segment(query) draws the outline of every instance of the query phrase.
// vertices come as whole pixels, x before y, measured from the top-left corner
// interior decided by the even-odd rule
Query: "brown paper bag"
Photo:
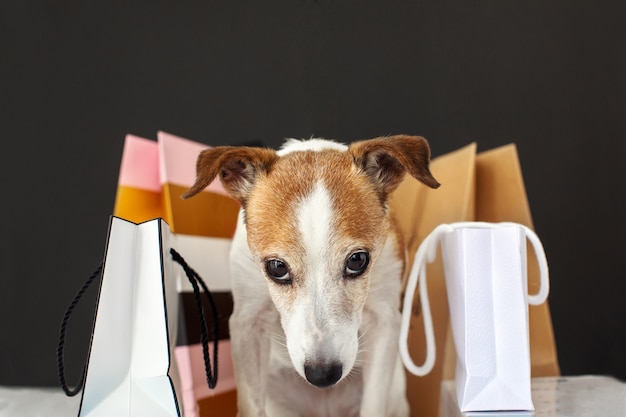
[[[515,144],[505,146],[481,153],[476,157],[476,221],[497,222],[510,221],[519,223],[533,229],[531,214],[526,194],[520,165]],[[556,376],[560,374],[556,348],[548,302],[535,306],[529,306],[529,327],[531,354],[531,373],[533,377],[548,376]],[[539,286],[539,272],[536,256],[528,256],[528,277],[530,294],[537,293]],[[528,248],[528,254],[532,253],[532,249]]]
[[[410,266],[420,243],[438,224],[474,220],[494,222],[513,221],[532,227],[529,208],[515,146],[509,145],[476,155],[476,144],[472,143],[464,148],[433,159],[431,163],[431,170],[442,186],[437,190],[431,190],[411,178],[405,180],[391,198],[390,205],[394,209],[407,244]],[[407,394],[411,409],[411,417],[435,417],[439,415],[440,384],[444,380],[454,378],[455,362],[455,351],[450,329],[447,298],[441,256],[437,256],[437,260],[427,267],[428,287],[436,344],[436,361],[433,369],[427,376],[419,377],[407,373]],[[532,376],[559,375],[557,356],[548,305],[544,304],[530,308],[530,336]],[[416,364],[423,363],[425,356],[425,345],[424,327],[419,306],[416,301],[409,338],[409,351]],[[529,257],[529,285],[531,294],[537,292],[538,280],[538,268],[534,257]]]
[[[410,264],[421,241],[439,224],[460,221],[468,221],[474,219],[475,168],[476,144],[473,143],[463,148],[431,160],[431,172],[443,186],[436,190],[426,187],[411,177],[407,177],[391,197],[390,205],[395,212],[398,223],[405,236]],[[427,375],[419,378],[407,372],[407,391],[412,416],[436,416],[439,402],[439,385],[444,376],[444,368],[446,352],[455,352],[450,336],[447,298],[442,264],[439,256],[437,261],[429,265],[427,270],[428,286],[437,349],[434,369]],[[426,344],[424,334],[424,326],[418,305],[411,321],[411,330],[409,338],[409,350],[416,364],[423,363],[425,355],[424,348]]]

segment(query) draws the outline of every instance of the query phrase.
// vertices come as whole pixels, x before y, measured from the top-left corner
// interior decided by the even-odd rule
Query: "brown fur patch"
[[[307,151],[288,154],[278,160],[267,175],[259,181],[248,201],[247,216],[250,246],[263,253],[304,250],[299,243],[299,233],[297,227],[296,211],[299,203],[309,195],[317,184],[321,182],[330,194],[335,216],[330,226],[337,238],[360,242],[371,250],[382,241],[380,237],[386,236],[388,229],[387,217],[385,208],[380,202],[375,188],[366,175],[355,166],[351,156],[346,152],[328,150],[319,152]]]

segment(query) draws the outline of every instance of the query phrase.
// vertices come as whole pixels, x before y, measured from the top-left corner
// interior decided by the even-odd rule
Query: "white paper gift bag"
[[[165,221],[157,219],[138,224],[115,217],[111,217],[103,265],[89,279],[77,295],[67,311],[62,324],[57,353],[62,387],[68,395],[74,395],[83,387],[78,417],[181,417],[180,384],[174,353],[176,342],[178,318],[178,281],[187,278],[193,286],[200,320],[207,380],[210,387],[214,389],[217,378],[217,347],[213,348],[213,371],[209,359],[209,334],[200,296],[200,286],[208,299],[213,318],[213,341],[217,340],[217,313],[215,303],[208,289],[202,280],[175,249],[176,238]],[[86,289],[101,270],[102,274],[89,352],[82,380],[74,391],[66,386],[63,368],[63,349],[66,325],[74,307]]]
[[[533,231],[522,225],[514,223],[497,223],[468,222],[439,226],[426,238],[418,250],[409,281],[421,281],[420,291],[426,291],[425,264],[434,260],[440,242],[447,289],[452,332],[457,356],[456,380],[457,398],[461,412],[492,411],[533,410],[530,382],[530,354],[528,330],[528,304],[538,305],[544,302],[549,292],[548,270],[545,255],[540,241]],[[528,296],[526,239],[533,245],[540,269],[541,282],[538,294]],[[408,355],[402,355],[410,372],[412,361]],[[425,320],[430,319],[425,308]]]
[[[176,285],[177,276],[182,270],[171,262],[169,251],[171,246],[169,228],[165,222],[159,219],[137,225],[113,216],[110,225],[103,274],[79,416],[180,416],[179,400],[176,396],[178,381],[176,366],[171,348],[175,340],[177,320],[178,301]]]

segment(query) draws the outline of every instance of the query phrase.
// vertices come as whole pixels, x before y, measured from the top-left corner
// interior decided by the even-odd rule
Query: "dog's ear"
[[[262,175],[266,174],[278,157],[275,151],[270,149],[247,147],[220,146],[208,149],[201,152],[198,157],[196,167],[196,183],[181,197],[186,199],[196,195],[209,185],[218,175],[225,190],[234,198],[244,205],[257,179]]]
[[[430,151],[428,143],[424,138],[416,136],[397,135],[355,142],[349,146],[349,151],[353,157],[355,164],[367,174],[378,188],[384,198],[400,184],[406,172],[429,187],[437,188],[441,185],[432,175],[429,169]]]

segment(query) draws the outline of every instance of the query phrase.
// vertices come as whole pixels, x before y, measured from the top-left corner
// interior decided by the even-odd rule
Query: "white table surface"
[[[0,417],[77,417],[81,398],[81,393],[73,397],[67,397],[60,388],[7,387],[0,387]]]
[[[610,377],[585,375],[587,376],[532,378],[531,384],[532,398],[535,408],[535,412],[495,412],[461,413],[456,402],[456,395],[454,381],[446,381],[442,382],[441,399],[441,417],[472,417],[485,416],[494,417],[498,416],[517,417],[525,416],[544,417],[626,417],[626,384]]]
[[[536,378],[532,379],[532,396],[535,407],[534,417],[626,417],[626,385],[610,377],[598,376],[575,376],[577,377]],[[77,417],[81,395],[67,398],[60,388],[6,387],[0,387],[0,417]],[[442,385],[441,406],[442,412],[441,417],[498,416],[521,416],[515,413],[494,413],[462,414],[456,405],[456,395],[453,381],[444,381]],[[520,415],[533,415],[533,413],[526,413]]]

